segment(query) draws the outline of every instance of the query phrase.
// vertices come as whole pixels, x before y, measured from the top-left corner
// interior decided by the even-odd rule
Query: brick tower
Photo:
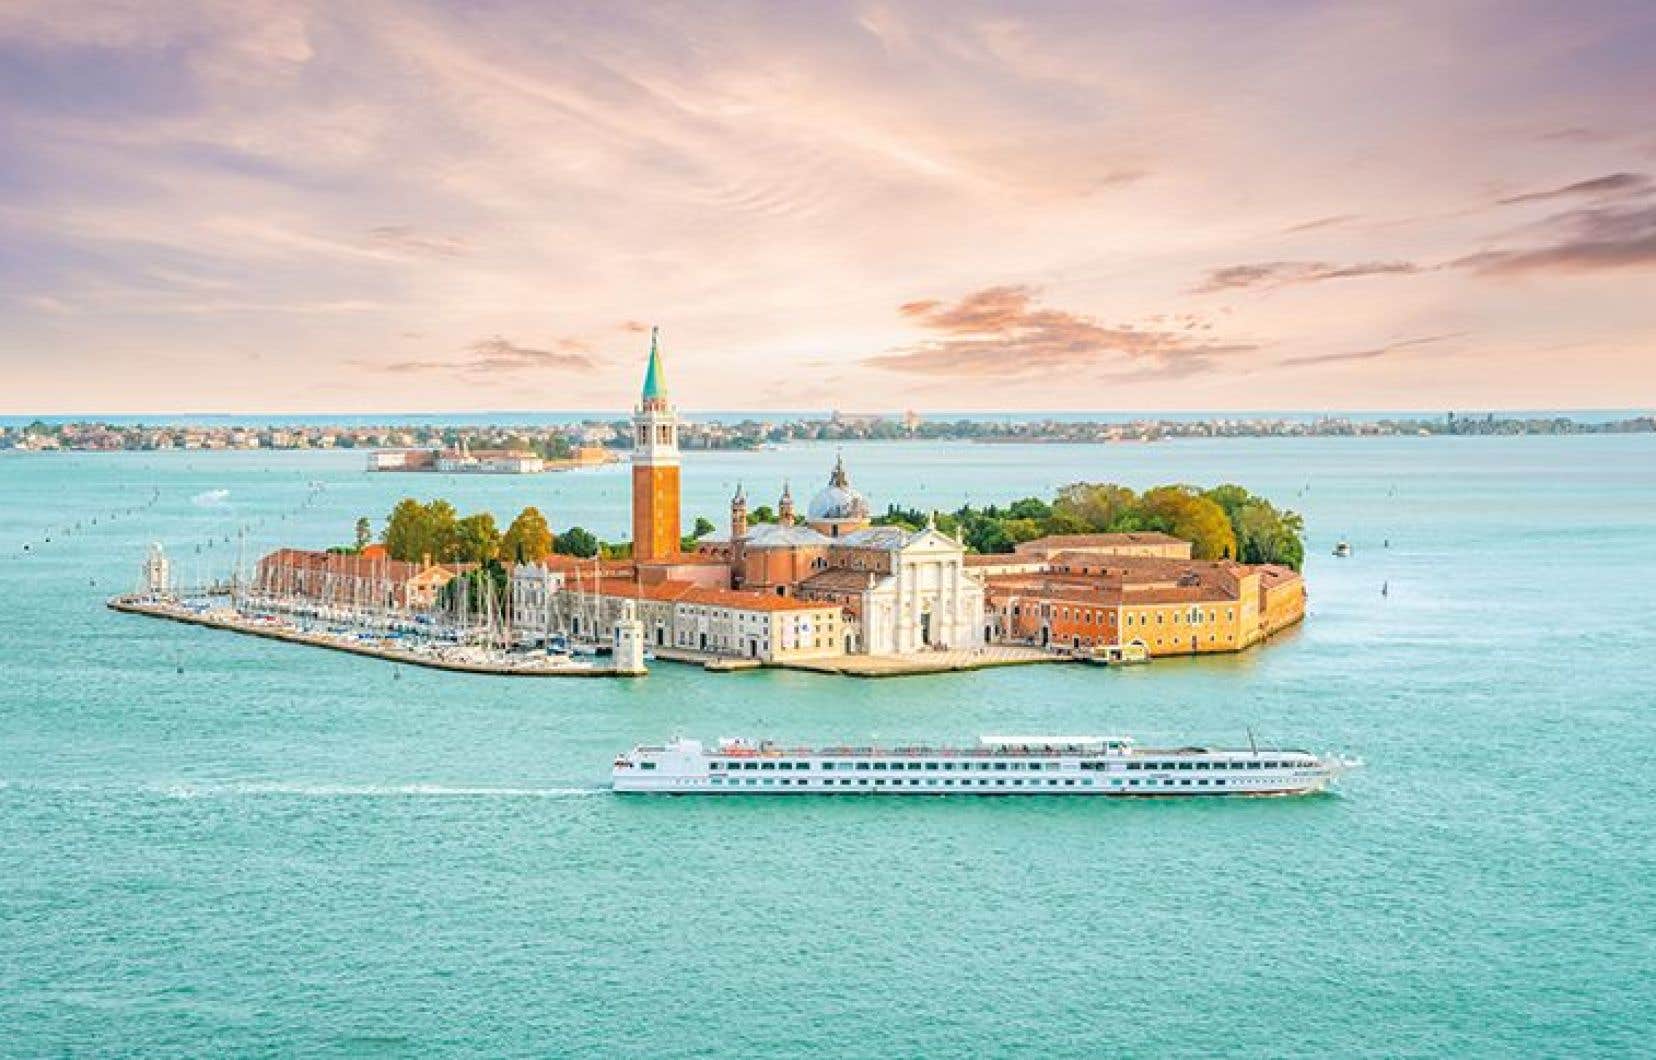
[[[641,562],[659,562],[673,559],[681,550],[680,475],[677,414],[668,401],[656,330],[652,328],[650,356],[639,405],[635,411],[632,468],[632,515],[634,560]]]

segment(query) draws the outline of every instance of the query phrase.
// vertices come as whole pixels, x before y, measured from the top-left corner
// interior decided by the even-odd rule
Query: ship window
[[[1256,770],[1261,768],[1260,763],[1256,761],[1251,761],[1245,764],[1247,769]]]
[[[1210,783],[1208,778],[1200,778],[1197,782],[1199,786],[1206,786]]]
[[[1192,781],[1188,778],[1183,778],[1178,782],[1183,786],[1190,786]]]
[[[1137,771],[1141,769],[1141,764],[1136,762],[1130,762],[1126,764],[1126,769],[1130,771]]]
[[[746,778],[746,786],[755,786],[757,782],[756,778]]]
[[[723,764],[719,762],[711,762],[708,767],[715,772],[723,768]]]
[[[1133,778],[1128,781],[1128,786],[1139,786],[1140,782],[1139,778]]]
[[[1032,771],[1040,771],[1043,767],[1041,763],[1036,762],[1032,762],[1028,764],[1027,768]]]
[[[937,786],[938,782],[937,778],[926,778],[926,782],[927,786]]]
[[[954,786],[955,782],[954,778],[945,778],[943,782],[944,786]]]
[[[935,762],[929,762],[925,764],[925,769],[929,771],[935,771],[939,769],[939,764]]]
[[[1180,762],[1177,767],[1181,770],[1190,770],[1194,767],[1193,763],[1187,762]]]
[[[868,782],[868,778],[858,778],[857,783],[861,786],[867,786]]]
[[[857,770],[865,771],[870,769],[871,767],[870,763],[866,762],[857,762],[855,766]]]
[[[775,778],[763,778],[762,783],[767,786],[772,786],[775,782]]]
[[[1006,786],[1006,778],[996,778],[994,783],[998,786]]]
[[[1206,770],[1210,769],[1210,764],[1206,762],[1199,762],[1194,765],[1197,770]]]
[[[646,771],[655,770],[658,763],[647,761],[641,763],[641,768]]]
[[[1003,771],[1007,769],[1007,764],[1004,762],[995,762],[993,768],[998,771]]]
[[[1110,783],[1112,787],[1121,787],[1123,782],[1121,778],[1113,778]],[[1134,782],[1136,785],[1136,780]]]
[[[1215,778],[1213,782],[1215,786],[1225,786],[1227,782],[1222,778]]]
[[[765,762],[760,764],[760,769],[768,771],[776,769],[776,763],[772,762]]]
[[[1067,786],[1074,786],[1075,782],[1074,778],[1066,778],[1063,783]]]
[[[819,768],[825,771],[832,771],[835,767],[835,763],[826,761],[819,764]]]
[[[912,762],[907,764],[907,769],[913,771],[917,771],[922,769],[922,764],[918,762]]]

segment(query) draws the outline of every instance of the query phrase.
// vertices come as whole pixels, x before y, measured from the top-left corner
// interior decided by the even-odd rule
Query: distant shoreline
[[[750,451],[803,442],[926,441],[969,441],[1002,444],[1141,443],[1182,439],[1303,437],[1506,436],[1656,433],[1656,414],[1637,414],[1614,419],[1588,419],[1566,416],[1461,415],[1452,412],[1430,417],[1347,418],[1236,417],[1124,419],[1119,418],[1026,420],[925,418],[910,412],[901,417],[834,415],[827,419],[688,420],[680,425],[680,444],[685,451]],[[632,427],[624,420],[589,419],[527,425],[498,422],[459,426],[412,422],[370,425],[345,425],[321,422],[264,426],[252,420],[207,426],[99,421],[47,422],[0,426],[0,450],[168,451],[349,449],[366,453],[384,450],[496,450],[529,453],[554,461],[575,450],[619,452],[629,446]]]

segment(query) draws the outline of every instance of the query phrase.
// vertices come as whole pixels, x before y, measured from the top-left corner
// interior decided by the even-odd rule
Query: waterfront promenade
[[[1073,657],[1035,648],[1005,645],[990,645],[979,648],[916,653],[904,655],[848,655],[830,658],[792,661],[785,664],[785,668],[865,678],[880,678],[968,671],[1000,667],[1075,662]]]

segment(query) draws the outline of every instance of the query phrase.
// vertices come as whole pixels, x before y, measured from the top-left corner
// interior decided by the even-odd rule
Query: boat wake
[[[427,784],[389,785],[325,785],[272,782],[255,783],[196,785],[174,785],[165,790],[168,797],[184,799],[250,796],[278,796],[324,798],[561,798],[590,796],[607,792],[607,787],[509,787],[459,786]]]

